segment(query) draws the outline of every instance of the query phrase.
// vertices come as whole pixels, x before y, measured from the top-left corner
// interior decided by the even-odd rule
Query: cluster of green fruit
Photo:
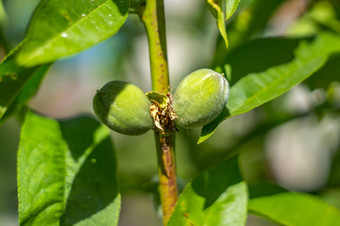
[[[173,115],[172,119],[177,127],[188,128],[203,126],[215,119],[220,114],[226,103],[229,95],[229,84],[223,75],[209,69],[200,69],[185,77],[178,87],[173,98],[169,98],[163,103],[156,103],[158,107],[164,104],[163,109],[169,109],[173,110]],[[94,98],[93,103],[94,112],[103,123],[116,132],[129,135],[137,135],[142,134],[153,128],[161,128],[160,122],[156,122],[155,118],[150,110],[154,106],[155,100],[146,95],[143,91],[133,84],[121,81],[111,81],[98,90]]]

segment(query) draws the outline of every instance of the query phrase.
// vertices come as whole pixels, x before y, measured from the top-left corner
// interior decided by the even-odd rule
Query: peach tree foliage
[[[324,26],[313,35],[295,38],[285,37],[268,37],[252,39],[257,30],[264,30],[270,16],[283,1],[279,1],[266,5],[264,0],[251,1],[229,0],[205,0],[204,10],[209,11],[216,20],[216,28],[220,35],[216,43],[215,55],[209,69],[200,69],[185,77],[174,92],[170,89],[166,45],[164,9],[166,11],[167,1],[159,0],[71,0],[67,1],[51,0],[41,0],[30,21],[25,38],[18,46],[9,51],[0,66],[0,123],[15,114],[22,116],[21,137],[17,161],[19,212],[19,225],[118,225],[121,206],[121,198],[117,175],[117,161],[109,130],[129,135],[139,135],[149,130],[154,130],[159,167],[158,171],[160,184],[157,193],[161,201],[164,225],[245,225],[248,213],[254,214],[283,225],[337,225],[340,220],[340,210],[328,204],[316,195],[290,192],[280,189],[273,190],[263,186],[258,193],[254,192],[241,173],[237,153],[228,156],[212,167],[204,170],[185,186],[182,192],[178,191],[174,150],[174,138],[178,130],[185,128],[202,127],[198,144],[208,139],[222,121],[250,111],[280,96],[295,86],[306,80],[309,85],[314,84],[312,78],[322,75],[329,84],[335,77],[327,76],[339,60],[340,44],[339,30],[334,33],[334,27],[321,20],[316,22]],[[27,108],[27,101],[36,94],[51,64],[58,60],[83,51],[115,35],[125,23],[129,14],[138,17],[145,27],[150,51],[152,91],[145,93],[137,85],[122,81],[110,81],[94,94],[93,107],[98,118],[103,124],[91,116],[77,116],[71,119],[61,120],[45,117]],[[242,34],[236,28],[236,23],[246,10],[249,14],[248,30]],[[238,42],[230,42],[229,36],[239,34]]]

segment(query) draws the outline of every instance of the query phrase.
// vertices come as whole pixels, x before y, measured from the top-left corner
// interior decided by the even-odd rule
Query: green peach
[[[179,85],[174,95],[172,105],[177,117],[175,121],[177,126],[185,128],[192,128],[206,125],[213,120],[219,115],[226,104],[229,94],[229,84],[223,75],[209,69],[200,69],[186,76]]]
[[[142,134],[153,128],[153,121],[150,114],[150,102],[141,89],[134,85],[123,81],[111,81],[98,90],[93,100],[93,108],[96,115],[103,123],[116,132],[129,135],[137,135]]]

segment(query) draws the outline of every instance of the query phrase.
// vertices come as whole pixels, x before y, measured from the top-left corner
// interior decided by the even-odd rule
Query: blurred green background
[[[203,144],[196,145],[200,130],[180,130],[176,139],[176,153],[178,173],[181,188],[199,172],[239,152],[243,175],[249,184],[251,197],[265,191],[281,189],[273,184],[278,184],[287,190],[308,192],[319,195],[333,205],[340,207],[340,155],[339,151],[340,133],[340,72],[339,67],[340,55],[331,56],[327,65],[306,81],[282,96],[248,113],[228,119],[220,125],[214,135]],[[134,83],[146,92],[151,90],[150,75],[147,41],[143,26],[136,15],[130,15],[127,21],[118,34],[106,41],[78,55],[56,62],[49,71],[36,97],[30,101],[29,106],[39,113],[60,119],[86,113],[92,114],[92,98],[97,90],[110,80],[124,80]],[[247,41],[263,37],[281,36],[298,37],[312,36],[325,30],[340,34],[340,2],[336,0],[323,1],[301,0],[243,0],[238,11],[227,26],[232,51]],[[183,77],[196,69],[218,65],[226,54],[213,17],[209,13],[204,1],[189,0],[184,2],[179,0],[165,1],[169,63],[172,87],[175,88]],[[156,154],[152,131],[140,136],[128,136],[112,133],[113,142],[116,148],[118,157],[120,186],[123,195],[121,217],[119,225],[160,225],[157,197],[154,195],[157,176]],[[16,166],[16,154],[20,132],[20,125],[16,118],[12,117],[0,126],[0,225],[8,226],[17,225]],[[31,15],[39,0],[3,0],[7,17],[3,18],[2,32],[11,47],[16,46],[23,38]],[[274,225],[257,217],[250,216],[246,225]],[[4,56],[3,49],[0,54]]]

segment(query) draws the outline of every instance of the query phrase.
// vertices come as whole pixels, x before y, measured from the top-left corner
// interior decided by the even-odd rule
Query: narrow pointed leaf
[[[233,15],[237,8],[241,0],[226,0],[226,13],[225,20],[227,20]]]
[[[261,216],[283,225],[292,226],[303,226],[307,225],[312,226],[331,226],[338,225],[340,221],[340,210],[334,207],[329,205],[324,201],[317,197],[305,194],[295,193],[283,193],[275,195],[251,199],[249,202],[248,208],[250,213]]]
[[[248,195],[246,183],[241,178],[237,162],[237,156],[211,169],[203,172],[191,183],[187,185],[178,200],[174,211],[167,225],[169,226],[186,225],[208,226],[213,225],[232,225],[234,226],[245,225],[247,212],[247,203]]]
[[[28,111],[22,130],[18,156],[18,184],[19,206],[19,225],[117,225],[120,206],[120,196],[118,192],[116,173],[116,164],[114,152],[108,130],[90,117],[85,116],[61,122],[40,116]]]
[[[227,50],[228,48],[228,41],[226,29],[225,24],[225,18],[223,8],[222,0],[216,0],[218,1],[212,0],[206,0],[208,4],[210,11],[214,16],[216,18],[217,26],[221,35],[225,42],[226,46]]]
[[[29,27],[25,43],[17,58],[19,64],[26,66],[33,66],[54,61],[60,58],[74,54],[86,49],[110,37],[116,33],[124,23],[128,15],[129,1],[125,0],[70,0],[66,1],[52,0],[42,0],[35,12]]]
[[[239,80],[231,87],[229,99],[224,110],[217,119],[203,127],[198,143],[202,143],[212,135],[219,123],[228,118],[237,115],[247,112],[281,95],[303,81],[310,76],[325,64],[329,55],[336,52],[340,52],[340,36],[328,33],[320,34],[313,42],[303,41],[300,42],[294,53],[293,58],[290,62],[270,67],[265,71],[253,73],[249,73]],[[258,52],[252,52],[244,53],[254,57],[261,56],[260,53],[261,46],[256,49],[251,49],[251,51],[260,51]],[[274,52],[276,51],[275,46],[272,46],[272,57],[274,58],[281,53]],[[244,63],[243,67],[247,67],[246,62],[242,62],[242,55],[239,55],[239,62]],[[268,46],[262,46],[264,48],[268,48]]]

